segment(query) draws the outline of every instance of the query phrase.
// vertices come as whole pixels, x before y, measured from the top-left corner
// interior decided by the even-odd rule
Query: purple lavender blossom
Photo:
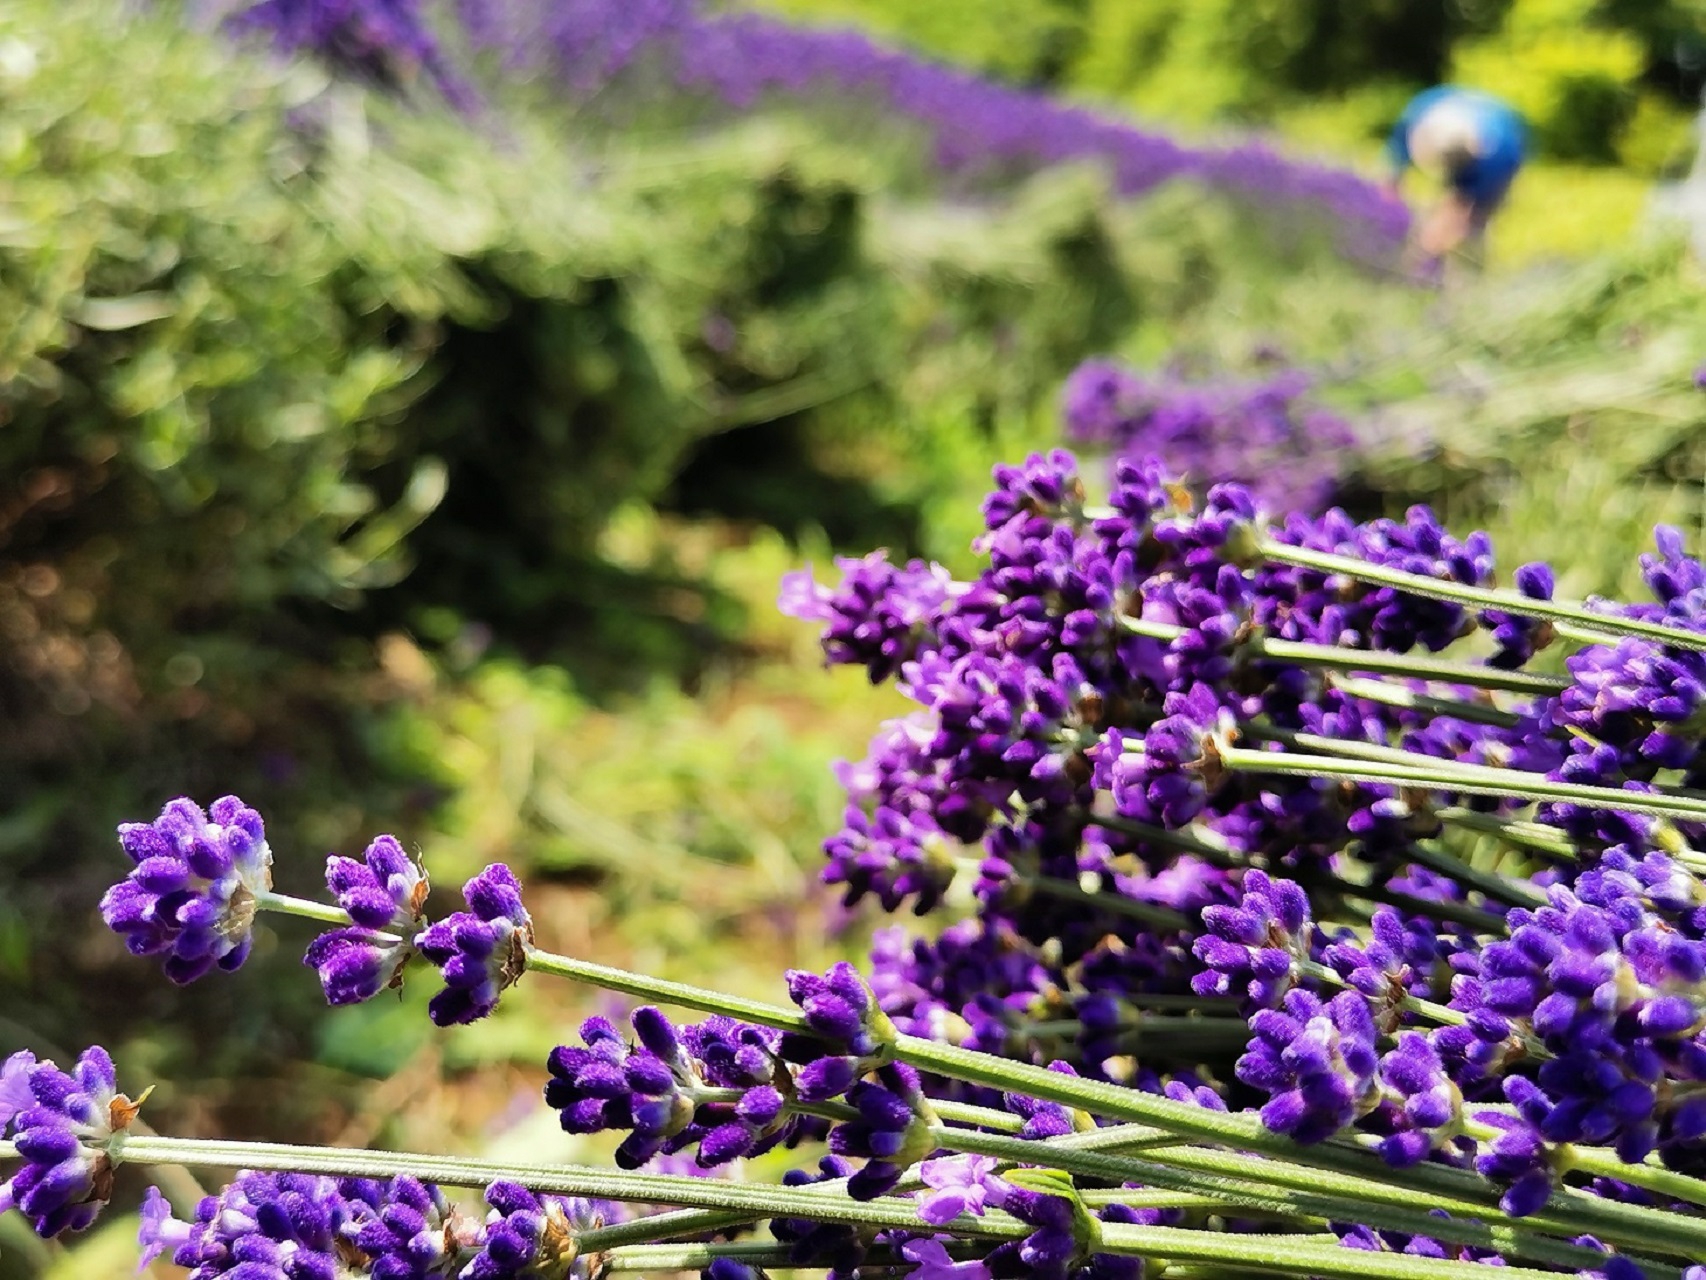
[[[912,656],[922,630],[928,627],[938,612],[963,590],[941,566],[915,560],[900,568],[891,564],[885,551],[874,552],[862,559],[838,558],[835,564],[843,579],[834,590],[816,583],[809,567],[784,576],[778,603],[783,615],[826,624],[821,639],[827,663],[865,666],[873,685],[890,677]]]
[[[1251,1009],[1277,1009],[1293,983],[1294,964],[1307,958],[1312,929],[1308,896],[1295,882],[1271,879],[1261,871],[1252,870],[1245,875],[1243,900],[1238,907],[1212,906],[1203,909],[1203,924],[1208,931],[1193,943],[1193,952],[1207,969],[1192,979],[1192,989],[1204,996],[1239,995]]]
[[[1392,907],[1379,907],[1370,921],[1370,937],[1366,945],[1352,940],[1340,940],[1325,947],[1321,958],[1352,988],[1369,1000],[1377,1022],[1387,1034],[1397,1029],[1401,1015],[1400,1005],[1404,995],[1425,995],[1429,989],[1432,972],[1439,950],[1434,922],[1419,918],[1405,919]]]
[[[847,1092],[846,1099],[858,1114],[857,1118],[839,1123],[829,1134],[830,1151],[836,1156],[864,1158],[865,1164],[848,1178],[848,1195],[857,1200],[871,1200],[892,1190],[911,1165],[934,1149],[934,1116],[922,1091],[918,1074],[910,1067],[896,1062],[878,1067],[870,1078],[858,1080]]]
[[[836,771],[849,799],[842,828],[823,843],[828,864],[820,877],[825,883],[846,885],[844,903],[850,906],[871,893],[891,912],[911,898],[921,914],[936,905],[954,873],[949,848],[953,837],[944,822],[976,836],[983,822],[970,802],[950,795],[944,770],[932,764],[926,752],[935,737],[934,730],[911,718],[886,722],[871,744],[867,759],[856,765],[842,763]]]
[[[413,953],[413,938],[423,919],[429,883],[424,871],[411,860],[393,836],[383,834],[368,845],[363,862],[335,855],[327,858],[326,883],[353,925],[328,931],[311,942],[303,962],[317,970],[328,1003],[335,1006],[358,1003],[402,984],[403,971]]]
[[[852,1224],[805,1219],[779,1218],[771,1221],[771,1230],[777,1240],[789,1246],[789,1262],[797,1267],[828,1266],[832,1280],[855,1280],[871,1244],[870,1233]],[[816,1172],[793,1168],[783,1174],[783,1186],[802,1187],[851,1179],[856,1171],[854,1164],[840,1156],[832,1154],[820,1158]]]
[[[1483,1144],[1474,1164],[1477,1172],[1506,1187],[1500,1201],[1501,1208],[1517,1218],[1537,1212],[1548,1200],[1558,1173],[1559,1152],[1545,1141],[1538,1127],[1545,1117],[1550,1103],[1543,1092],[1525,1077],[1511,1077],[1504,1082],[1506,1100],[1516,1107],[1517,1115],[1489,1111],[1477,1113],[1475,1118],[1501,1132],[1490,1144]]]
[[[1231,745],[1237,734],[1233,715],[1209,686],[1198,683],[1185,691],[1171,691],[1163,699],[1160,718],[1143,734],[1139,751],[1128,750],[1123,732],[1115,728],[1090,754],[1096,769],[1092,779],[1110,792],[1116,811],[1123,817],[1173,829],[1185,826],[1203,810],[1220,778],[1218,763],[1220,748]]]
[[[998,1204],[1002,1189],[994,1185],[1000,1181],[993,1173],[997,1162],[991,1157],[966,1155],[926,1160],[920,1167],[919,1173],[930,1192],[919,1199],[919,1215],[925,1222],[938,1227],[965,1213],[981,1217],[986,1203]]]
[[[340,1234],[368,1259],[368,1272],[373,1280],[409,1280],[452,1272],[468,1252],[481,1246],[483,1234],[478,1223],[459,1214],[436,1186],[402,1174],[386,1184],[345,1180],[340,1184],[353,1215]]]
[[[1259,1009],[1249,1021],[1254,1038],[1235,1068],[1240,1081],[1271,1095],[1261,1110],[1262,1122],[1270,1129],[1290,1136],[1300,1143],[1318,1142],[1339,1132],[1377,1105],[1375,1028],[1366,1000],[1357,992],[1344,992],[1325,1003],[1308,991],[1294,990],[1286,996],[1283,1009]]]
[[[127,877],[107,891],[100,904],[103,918],[135,955],[164,956],[163,970],[174,983],[188,984],[215,967],[234,972],[248,957],[258,898],[271,889],[271,854],[260,815],[233,795],[217,799],[208,813],[185,797],[168,802],[154,823],[122,823],[118,830],[121,846],[136,865]]]
[[[1614,1143],[1623,1159],[1638,1162],[1656,1148],[1669,1161],[1700,1160],[1706,1141],[1706,1110],[1693,1103],[1694,1090],[1659,1089],[1659,1081],[1699,1080],[1706,1065],[1706,1010],[1695,993],[1706,976],[1706,942],[1691,939],[1652,907],[1641,881],[1624,869],[1640,865],[1659,886],[1662,861],[1637,864],[1625,857],[1607,874],[1589,873],[1572,889],[1554,885],[1545,908],[1510,912],[1510,938],[1490,942],[1481,953],[1486,1006],[1504,1017],[1525,1022],[1554,1057],[1540,1066],[1535,1087],[1523,1098],[1535,1128],[1549,1142]]]
[[[1506,669],[1516,669],[1523,666],[1540,650],[1550,643],[1554,634],[1552,625],[1542,620],[1490,609],[1480,616],[1482,628],[1490,630],[1499,650],[1489,661],[1490,665]],[[1519,566],[1514,576],[1516,590],[1530,600],[1552,600],[1555,589],[1555,576],[1550,566],[1536,562]]]
[[[944,1243],[940,1238],[910,1240],[902,1246],[902,1255],[916,1266],[909,1274],[910,1280],[992,1280],[992,1274],[982,1259],[955,1260],[950,1256]]]
[[[533,940],[532,921],[521,901],[521,886],[508,866],[500,863],[490,865],[465,884],[463,893],[470,910],[453,914],[428,926],[414,938],[415,949],[441,969],[447,987],[429,1002],[429,1014],[436,1025],[443,1026],[466,1024],[487,1016],[496,1008],[500,992],[517,981],[526,968],[527,951]]]
[[[1065,1197],[1014,1186],[1001,1197],[1000,1208],[1036,1229],[1019,1241],[1005,1242],[990,1253],[986,1261],[994,1276],[1029,1276],[1044,1280],[1068,1280],[1074,1262],[1080,1255],[1077,1213],[1072,1202]]]
[[[111,1139],[129,1126],[141,1104],[117,1092],[114,1066],[108,1052],[96,1045],[83,1053],[70,1074],[24,1050],[0,1063],[0,1137],[9,1134],[25,1164],[0,1186],[0,1213],[15,1206],[26,1216],[37,1233],[44,1238],[88,1228],[111,1196],[114,1162],[106,1151]]]
[[[1357,583],[1317,571],[1273,564],[1256,570],[1252,584],[1257,603],[1252,620],[1277,637],[1340,646],[1406,653],[1418,644],[1431,651],[1440,650],[1473,630],[1475,622],[1460,605],[1419,596],[1390,587]],[[1493,564],[1490,540],[1479,532],[1460,542],[1449,534],[1431,509],[1418,505],[1409,509],[1403,521],[1379,519],[1360,526],[1337,508],[1316,519],[1293,513],[1272,534],[1278,541],[1341,555],[1409,573],[1467,585],[1490,586]]]
[[[1412,1031],[1400,1035],[1397,1046],[1380,1058],[1379,1077],[1396,1110],[1394,1132],[1382,1139],[1379,1149],[1382,1158],[1395,1167],[1406,1167],[1421,1162],[1455,1136],[1462,1117],[1462,1094],[1447,1074],[1439,1054],[1424,1034]]]
[[[576,1230],[593,1226],[597,1214],[586,1201],[572,1201],[557,1196],[540,1196],[513,1182],[494,1182],[484,1195],[490,1208],[485,1224],[483,1245],[473,1260],[457,1273],[459,1280],[516,1280],[525,1275],[562,1275],[574,1259]]]
[[[804,1064],[794,1078],[801,1099],[816,1102],[844,1094],[857,1078],[878,1065],[894,1033],[868,987],[851,964],[839,961],[822,976],[793,969],[786,976],[790,998],[801,1008],[815,1038],[789,1033],[782,1038],[779,1051],[788,1060]]]
[[[549,1057],[545,1098],[567,1133],[629,1131],[615,1154],[621,1168],[639,1168],[661,1152],[671,1154],[696,1146],[698,1167],[708,1168],[762,1153],[799,1135],[800,1124],[787,1105],[792,1086],[780,1063],[777,1033],[720,1016],[677,1030],[657,1008],[643,1006],[631,1016],[640,1045],[632,1047],[606,1018],[590,1018],[581,1026],[582,1046],[558,1046]],[[739,1098],[728,1100],[727,1091],[739,1091]]]
[[[1264,510],[1315,512],[1324,508],[1353,462],[1357,439],[1349,424],[1335,414],[1304,402],[1312,383],[1308,376],[1292,370],[1262,382],[1192,385],[1165,378],[1149,378],[1109,360],[1088,360],[1070,375],[1061,394],[1065,437],[1074,444],[1120,456],[1159,456],[1176,474],[1201,484],[1234,480],[1250,485]]]

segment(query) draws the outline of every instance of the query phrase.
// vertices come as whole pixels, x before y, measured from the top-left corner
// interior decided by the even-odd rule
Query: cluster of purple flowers
[[[128,1127],[140,1106],[117,1091],[114,1064],[105,1050],[95,1046],[84,1053],[70,1073],[23,1050],[0,1063],[0,1136],[10,1135],[25,1164],[0,1186],[0,1213],[16,1206],[43,1237],[87,1228],[111,1194],[114,1164],[109,1149],[114,1138]]]
[[[1654,1154],[1676,1169],[1706,1172],[1706,1107],[1699,1102],[1706,1051],[1706,896],[1675,852],[1695,827],[1590,807],[1496,798],[1224,767],[1233,749],[1387,754],[1620,787],[1699,786],[1706,660],[1701,653],[1632,637],[1580,647],[1555,691],[1495,698],[1476,685],[1479,664],[1493,689],[1556,638],[1546,625],[1263,557],[1255,494],[1219,484],[1196,506],[1156,459],[1119,459],[1107,505],[1092,506],[1067,454],[1000,469],[985,508],[984,574],[957,584],[926,564],[897,573],[881,558],[844,562],[841,586],[788,582],[782,606],[825,627],[825,658],[893,682],[919,709],[879,734],[866,761],[841,768],[850,798],[846,825],[826,842],[825,880],[885,907],[936,908],[959,866],[977,864],[977,917],[926,941],[885,933],[873,953],[873,990],[902,1029],[1162,1091],[1218,1077],[1224,1104],[1257,1108],[1266,1126],[1306,1144],[1355,1129],[1375,1136],[1389,1164],[1468,1161],[1503,1188],[1510,1213],[1534,1212],[1569,1170],[1566,1143],[1610,1144],[1626,1162]],[[1392,521],[1291,513],[1268,534],[1278,542],[1476,588],[1495,584],[1493,550],[1482,533],[1455,540],[1426,508]],[[1539,818],[1578,852],[1543,866],[1544,905],[1523,884],[1451,869],[1468,836],[1452,826],[1463,809],[1483,824]],[[1656,604],[1600,608],[1697,630],[1706,618],[1706,569],[1664,528],[1643,567]],[[1391,654],[1467,648],[1461,683],[1388,678],[1386,697],[1334,674],[1349,649]],[[1143,412],[1084,374],[1077,412],[1111,421]],[[1193,1047],[1196,1071],[1167,1074],[1167,1054],[1144,1044],[1146,1024]],[[1549,601],[1554,575],[1541,564],[1515,571],[1519,594]],[[1267,639],[1317,646],[1334,661],[1276,660]],[[1063,1024],[1076,1035],[1025,1038],[1025,1023]],[[1130,904],[1174,912],[1149,919]]]
[[[1261,381],[1194,384],[1163,375],[1148,377],[1112,360],[1086,360],[1069,377],[1062,392],[1062,416],[1066,439],[1077,447],[1124,456],[1158,456],[1180,477],[1194,482],[1231,480],[1247,484],[1266,510],[1317,512],[1326,507],[1355,459],[1357,437],[1344,418],[1307,400],[1312,380],[1299,370],[1288,370]]]
[[[330,854],[325,873],[328,890],[351,923],[323,932],[308,947],[304,962],[317,971],[330,1005],[354,1004],[401,985],[407,965],[417,953],[437,966],[446,985],[428,1006],[433,1022],[446,1027],[475,1021],[492,1013],[502,991],[521,977],[533,937],[532,921],[521,900],[520,885],[506,864],[493,864],[468,881],[463,892],[468,909],[422,927],[429,888],[428,876],[391,835],[381,835],[368,846],[361,861]],[[260,896],[270,892],[271,857],[259,815],[235,797],[224,797],[207,814],[186,797],[170,801],[155,822],[123,824],[119,841],[137,865],[101,901],[102,917],[138,955],[163,955],[166,975],[183,984],[215,968],[236,970],[248,955]]]
[[[150,1188],[142,1210],[142,1263],[165,1254],[199,1280],[229,1275],[242,1280],[333,1280],[358,1275],[380,1280],[514,1280],[535,1276],[570,1277],[577,1232],[625,1219],[626,1210],[612,1203],[536,1195],[515,1183],[495,1182],[485,1190],[489,1210],[483,1218],[462,1214],[431,1184],[404,1175],[385,1182],[366,1179],[250,1172],[241,1174],[217,1195],[203,1198],[191,1220],[177,1220],[158,1189]],[[0,1188],[0,1212],[16,1206],[44,1238],[87,1228],[111,1196],[123,1136],[142,1105],[118,1092],[113,1062],[104,1049],[86,1050],[70,1073],[23,1050],[0,1064],[0,1136],[9,1136],[24,1163]]]
[[[602,1202],[538,1195],[512,1182],[494,1182],[484,1193],[489,1210],[483,1218],[461,1212],[433,1185],[405,1175],[387,1181],[249,1172],[200,1203],[191,1221],[176,1219],[158,1190],[151,1189],[143,1209],[143,1263],[165,1254],[197,1280],[229,1276],[237,1280],[337,1280],[358,1275],[376,1280],[522,1280],[526,1277],[572,1277],[591,1273],[573,1269],[575,1232],[623,1219],[621,1207]]]

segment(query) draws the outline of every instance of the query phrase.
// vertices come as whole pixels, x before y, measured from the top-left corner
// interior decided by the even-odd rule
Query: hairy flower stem
[[[1396,1280],[1485,1280],[1475,1270],[1479,1265],[1383,1253],[1357,1253],[1319,1235],[1241,1235],[1176,1228],[1102,1224],[1097,1248],[1100,1253],[1164,1259],[1170,1276],[1176,1260],[1234,1264],[1237,1275],[1268,1274]],[[721,1256],[788,1268],[787,1249],[772,1245],[629,1245],[601,1259],[611,1272],[694,1270]],[[1505,1268],[1509,1280],[1556,1280],[1556,1273],[1523,1268]],[[880,1249],[873,1256],[879,1266],[889,1257]],[[955,1248],[954,1255],[976,1256],[974,1251]],[[1674,1276],[1676,1272],[1660,1270],[1656,1276]],[[1585,1253],[1603,1263],[1604,1254]]]
[[[580,1250],[583,1255],[599,1252],[597,1275],[636,1272],[664,1273],[701,1271],[718,1258],[736,1259],[767,1272],[798,1270],[790,1257],[792,1246],[767,1242],[737,1242],[729,1243],[638,1244],[619,1247],[613,1250]],[[876,1246],[863,1257],[861,1274],[904,1274],[914,1267],[896,1249]],[[950,1255],[957,1259],[977,1257],[988,1250],[955,1242],[947,1248]]]
[[[1545,893],[1528,882],[1472,866],[1457,852],[1448,845],[1428,840],[1413,842],[1408,851],[1415,862],[1460,882],[1464,888],[1478,890],[1491,901],[1514,907],[1535,907],[1545,904]],[[1506,928],[1502,921],[1489,932],[1504,933]]]
[[[784,1187],[573,1166],[536,1165],[411,1153],[136,1135],[126,1139],[113,1155],[137,1164],[172,1163],[194,1166],[385,1178],[405,1173],[451,1187],[482,1188],[499,1179],[518,1182],[542,1193],[590,1196],[640,1203],[684,1204],[759,1217],[800,1216],[879,1229],[920,1230],[915,1204],[898,1198],[861,1201],[823,1194],[822,1189]],[[1390,1254],[1360,1254],[1309,1236],[1256,1236],[1110,1223],[1101,1225],[1098,1251],[1118,1255],[1236,1264],[1252,1271],[1383,1280],[1480,1280],[1481,1272],[1472,1265]],[[942,1230],[961,1236],[1011,1241],[1028,1235],[1032,1227],[997,1211],[977,1218],[961,1215]],[[1546,1280],[1549,1273],[1522,1268],[1506,1268],[1509,1280]],[[992,1141],[1009,1142],[1028,1154],[1033,1144],[990,1136]],[[1674,1273],[1659,1269],[1652,1280],[1668,1280]],[[589,1232],[582,1248],[590,1248],[597,1235]]]
[[[1244,657],[1320,668],[1332,671],[1362,672],[1510,692],[1551,695],[1569,686],[1564,678],[1378,650],[1355,649],[1257,636],[1239,643],[1237,652]],[[1169,642],[1189,634],[1188,628],[1121,615],[1117,622],[1129,633]]]
[[[1216,1197],[1225,1209],[1363,1223],[1375,1229],[1405,1232],[1498,1251],[1502,1255],[1579,1268],[1593,1264],[1592,1252],[1511,1224],[1510,1220],[1492,1223],[1436,1216],[1412,1198],[1407,1205],[1373,1205],[1352,1180],[1342,1180],[1349,1195],[1309,1189],[1288,1190],[1218,1172],[1184,1171],[1170,1165],[1167,1159],[1174,1151],[1157,1152],[1147,1160],[1094,1152],[1064,1150],[1056,1145],[1041,1158],[1047,1166],[1087,1177],[1139,1182],[1148,1187]],[[1037,1145],[1018,1139],[940,1130],[937,1141],[950,1149],[1038,1164]],[[1221,1152],[1221,1163],[1235,1170],[1248,1158]],[[1459,1208],[1488,1218],[1486,1211],[1465,1204]]]
[[[335,905],[270,891],[263,891],[256,894],[255,906],[257,911],[270,911],[297,916],[336,926],[347,926],[352,923],[349,916],[340,908]],[[379,935],[389,938],[393,935]]]
[[[1494,727],[1513,728],[1522,723],[1521,716],[1486,703],[1475,703],[1423,694],[1409,687],[1385,681],[1335,675],[1328,678],[1328,683],[1347,696],[1400,708],[1423,712],[1436,717],[1455,719]]]
[[[1581,604],[1532,598],[1512,590],[1476,587],[1369,563],[1359,559],[1285,544],[1263,536],[1256,545],[1260,558],[1376,584],[1390,586],[1418,595],[1481,609],[1488,609],[1579,626],[1598,643],[1621,636],[1634,636],[1687,649],[1706,650],[1706,634],[1639,619],[1593,611]]]
[[[1560,861],[1572,863],[1580,859],[1581,853],[1561,829],[1546,824],[1504,817],[1459,806],[1449,806],[1433,810],[1435,816],[1452,825],[1495,837],[1516,848],[1545,855]],[[1687,847],[1672,827],[1662,824],[1655,832],[1655,843],[1684,866],[1697,873],[1706,873],[1706,852]]]
[[[749,1217],[801,1216],[879,1228],[913,1227],[918,1222],[913,1204],[896,1200],[856,1201],[845,1195],[825,1195],[821,1190],[683,1176],[627,1172],[608,1168],[483,1160],[452,1156],[273,1143],[129,1136],[115,1154],[124,1161],[137,1164],[174,1163],[203,1167],[297,1172],[386,1179],[403,1173],[450,1187],[481,1189],[498,1180],[514,1181],[539,1192],[649,1204],[673,1204],[742,1214]],[[1029,1233],[1029,1228],[1014,1220],[995,1215],[953,1224],[958,1234],[1011,1240]]]
[[[1382,884],[1362,884],[1325,871],[1314,874],[1310,885],[1330,889],[1346,896],[1393,905],[1412,914],[1465,925],[1471,928],[1503,932],[1502,920],[1493,915],[1466,904],[1417,898],[1391,889]],[[1241,869],[1253,865],[1252,860],[1222,844],[1213,843],[1207,835],[1187,830],[1173,831],[1115,815],[1097,814],[1089,819],[1090,823],[1108,830],[1136,836],[1158,846],[1192,854],[1214,865],[1232,869]]]
[[[1023,888],[1049,897],[1137,920],[1161,931],[1175,932],[1192,928],[1195,923],[1186,914],[1167,907],[1145,902],[1129,897],[1086,890],[1069,881],[1051,877],[1020,875],[1012,877],[1012,883]]]
[[[1231,747],[1219,751],[1219,764],[1236,771],[1317,778],[1339,778],[1352,781],[1503,798],[1572,803],[1588,807],[1706,821],[1706,801],[1685,796],[1636,792],[1610,787],[1579,785],[1555,781],[1538,773],[1442,763],[1428,756],[1410,755],[1410,763],[1394,763],[1287,752],[1273,752]]]

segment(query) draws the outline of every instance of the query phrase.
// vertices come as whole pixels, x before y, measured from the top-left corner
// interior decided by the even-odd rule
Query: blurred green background
[[[1706,351],[1703,273],[1678,234],[1645,216],[1656,186],[1686,172],[1706,47],[1699,1],[1467,0],[1446,4],[1159,0],[775,0],[793,19],[857,23],[956,63],[1206,137],[1240,127],[1375,175],[1381,138],[1410,92],[1446,75],[1502,93],[1530,116],[1540,150],[1495,226],[1486,274],[1450,271],[1441,290],[1344,262],[1328,235],[1278,228],[1260,210],[1182,183],[1121,201],[1092,165],[1048,169],[973,204],[919,183],[902,132],[852,131],[784,103],[701,126],[577,111],[487,66],[490,107],[472,118],[233,46],[168,5],[12,0],[0,17],[0,1045],[67,1057],[98,1039],[134,1086],[160,1082],[147,1117],[163,1131],[483,1150],[571,1150],[534,1102],[545,1050],[597,1001],[529,978],[480,1029],[435,1033],[423,1015],[429,985],[329,1016],[299,958],[309,927],[264,921],[248,967],[179,992],[102,928],[94,904],[125,867],[112,831],[178,795],[241,794],[266,814],[282,891],[314,894],[326,852],[353,853],[387,829],[424,854],[443,911],[463,878],[499,858],[523,875],[544,946],[774,996],[782,965],[850,948],[871,921],[844,919],[814,884],[818,843],[840,819],[830,761],[858,754],[894,696],[820,667],[810,635],[772,606],[782,572],[881,545],[966,570],[989,465],[1059,443],[1059,384],[1092,354],[1227,376],[1295,363],[1364,439],[1346,491],[1364,515],[1431,500],[1460,528],[1488,527],[1509,564],[1550,557],[1567,595],[1627,590],[1653,522],[1706,528],[1706,400],[1691,380]],[[14,1215],[0,1222],[0,1280],[129,1274],[135,1225],[117,1213],[76,1249],[34,1242]]]

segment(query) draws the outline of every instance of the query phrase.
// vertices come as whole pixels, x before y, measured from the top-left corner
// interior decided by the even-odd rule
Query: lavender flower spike
[[[341,907],[351,918],[353,925],[324,932],[310,944],[303,961],[318,971],[328,1003],[335,1006],[358,1003],[401,984],[404,968],[414,952],[412,938],[422,921],[429,883],[424,871],[410,859],[394,836],[380,835],[366,848],[363,862],[335,855],[327,858],[326,881]]]
[[[108,1145],[134,1118],[141,1104],[117,1092],[114,1066],[107,1052],[96,1045],[85,1051],[70,1074],[24,1050],[0,1064],[0,1137],[9,1132],[26,1164],[0,1186],[0,1212],[17,1206],[43,1238],[88,1228],[111,1195],[115,1162]]]
[[[800,1098],[818,1102],[844,1094],[858,1078],[882,1063],[896,1035],[893,1027],[853,965],[839,961],[822,976],[792,969],[786,976],[790,998],[800,1007],[817,1038],[789,1033],[783,1036],[780,1047],[782,1057],[802,1065],[794,1078]],[[823,1041],[833,1048],[825,1055]]]
[[[121,845],[136,865],[126,879],[108,889],[100,906],[107,925],[122,936],[133,955],[164,955],[164,972],[175,983],[188,984],[215,967],[231,972],[241,966],[249,952],[258,896],[271,889],[271,856],[260,815],[233,795],[217,800],[208,813],[185,797],[168,802],[154,823],[123,823],[118,830]]]
[[[447,986],[429,1003],[429,1015],[438,1026],[467,1024],[486,1016],[495,1009],[500,993],[519,979],[526,966],[527,949],[533,939],[532,921],[521,901],[521,886],[511,870],[501,862],[490,865],[464,885],[463,893],[470,910],[454,914],[429,926],[414,938],[417,950],[440,968]]]

